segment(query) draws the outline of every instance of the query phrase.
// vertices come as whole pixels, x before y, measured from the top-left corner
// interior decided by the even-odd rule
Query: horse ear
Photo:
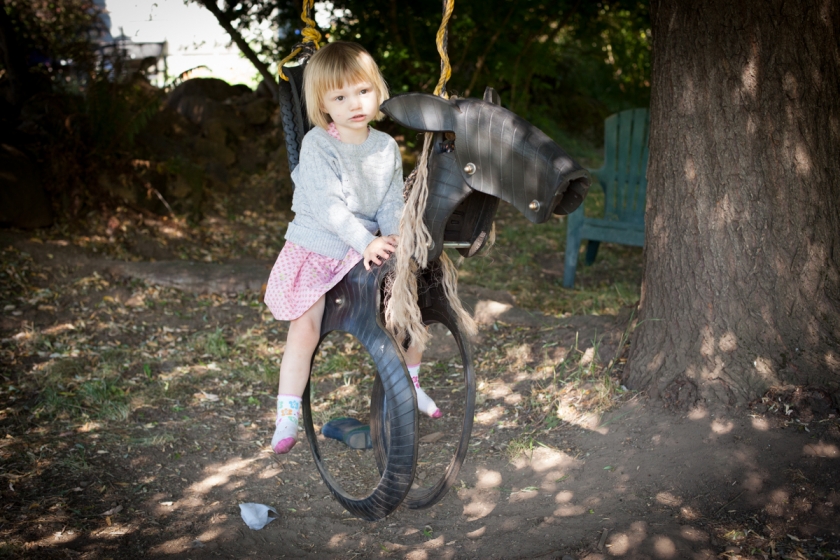
[[[484,101],[497,105],[501,105],[500,97],[497,91],[493,88],[488,86],[485,90],[483,97]]]
[[[455,113],[460,112],[457,106],[451,101],[434,95],[419,93],[408,93],[395,96],[385,101],[381,106],[381,111],[390,117],[399,124],[413,130],[434,132],[455,131]]]

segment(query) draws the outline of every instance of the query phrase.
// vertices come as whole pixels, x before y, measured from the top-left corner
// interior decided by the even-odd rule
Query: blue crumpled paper
[[[254,530],[259,530],[278,517],[279,514],[275,508],[261,504],[253,503],[245,503],[239,504],[242,518],[248,527]],[[269,513],[273,513],[275,516],[269,516]]]

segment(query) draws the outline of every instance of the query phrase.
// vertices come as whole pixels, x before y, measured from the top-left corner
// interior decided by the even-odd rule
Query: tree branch
[[[545,29],[551,21],[546,20],[538,33],[529,37],[524,46],[519,53],[515,62],[512,83],[510,105],[511,109],[514,110],[516,93],[516,83],[519,65],[523,56],[529,49],[535,39],[543,34]],[[565,14],[565,16],[548,36],[546,42],[553,42],[557,35],[569,22],[571,18],[576,12],[582,0],[578,0],[571,10]],[[530,81],[530,76],[527,80],[529,87]]]
[[[498,27],[496,32],[486,46],[485,50],[479,57],[476,63],[474,71],[470,82],[464,93],[465,97],[468,97],[480,73],[487,56],[497,40],[501,32],[506,26],[517,5],[514,3],[501,25]]]
[[[255,67],[260,72],[275,98],[278,96],[278,86],[273,75],[267,66],[260,60],[256,54],[250,47],[239,32],[234,28],[224,13],[217,6],[215,0],[199,0],[197,1],[215,16],[219,23],[225,30],[243,54]]]

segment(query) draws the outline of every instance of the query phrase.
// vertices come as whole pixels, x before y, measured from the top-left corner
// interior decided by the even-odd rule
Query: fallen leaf
[[[136,293],[127,300],[124,305],[127,307],[143,307],[145,304],[145,297],[143,293]]]
[[[436,442],[446,435],[442,432],[434,432],[436,433],[429,434],[420,438],[419,441],[421,443],[432,443]]]
[[[123,505],[119,505],[99,515],[104,516],[111,516],[116,514],[123,510]]]

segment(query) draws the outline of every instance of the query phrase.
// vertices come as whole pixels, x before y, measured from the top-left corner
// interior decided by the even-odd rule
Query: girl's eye
[[[368,93],[369,90],[365,89],[363,89],[359,92],[363,95],[367,93]]]
[[[344,96],[338,96],[334,99],[337,101],[342,101],[344,98]]]

